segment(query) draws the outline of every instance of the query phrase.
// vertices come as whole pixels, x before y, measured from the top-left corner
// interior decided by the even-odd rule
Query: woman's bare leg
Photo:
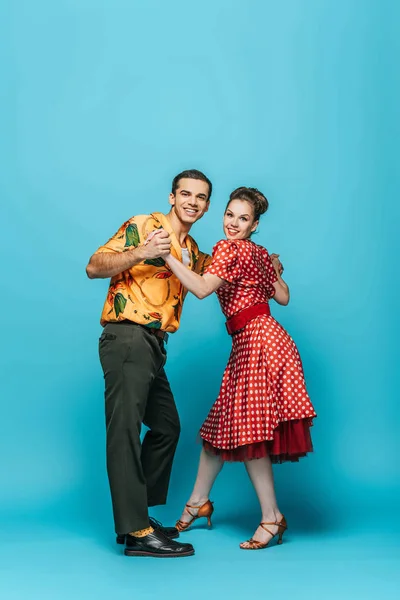
[[[222,460],[217,456],[211,453],[207,452],[203,448],[201,452],[198,471],[194,487],[187,504],[200,507],[202,505],[209,499],[209,495],[213,485],[224,464]],[[184,510],[180,519],[182,522],[189,522],[192,518],[188,512]],[[194,515],[196,514],[196,510],[190,509],[190,512]]]
[[[245,462],[246,469],[254,487],[260,503],[262,516],[261,519],[262,522],[278,522],[282,519],[282,514],[279,509],[277,503],[274,484],[272,466],[271,461],[269,456]],[[262,527],[258,527],[252,538],[265,544],[272,536],[266,531]],[[275,525],[267,525],[268,529],[274,534],[278,532],[278,527]],[[242,545],[246,546],[246,542]]]

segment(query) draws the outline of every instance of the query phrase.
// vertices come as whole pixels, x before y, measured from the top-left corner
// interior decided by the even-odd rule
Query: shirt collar
[[[171,238],[172,246],[177,258],[182,262],[182,256],[181,247],[177,237],[168,219],[165,214],[156,212],[152,214],[153,218],[159,221],[164,229],[170,234]],[[185,239],[186,246],[189,253],[190,261],[190,268],[193,268],[192,262],[193,252],[193,240],[189,234],[188,234]]]

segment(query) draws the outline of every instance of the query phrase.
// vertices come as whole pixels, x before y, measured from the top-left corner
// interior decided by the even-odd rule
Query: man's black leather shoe
[[[150,526],[154,528],[155,530],[159,530],[170,538],[173,539],[178,538],[180,534],[179,533],[178,529],[175,527],[167,527],[163,526],[161,522],[151,517],[149,517],[149,522]]]
[[[160,531],[166,535],[171,539],[179,538],[179,530],[175,527],[165,527],[157,520],[153,518],[149,517],[149,523],[151,527],[156,530]],[[124,544],[126,535],[118,534],[115,541],[119,544]]]
[[[126,535],[126,544],[124,552],[125,556],[140,556],[163,557],[182,557],[194,555],[194,549],[192,545],[187,543],[183,544],[172,540],[160,531],[155,529],[153,532],[141,538],[129,535]]]

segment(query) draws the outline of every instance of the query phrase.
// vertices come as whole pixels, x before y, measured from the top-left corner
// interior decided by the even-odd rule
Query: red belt
[[[236,314],[229,318],[226,322],[226,327],[229,335],[236,333],[245,327],[248,322],[252,320],[256,317],[262,315],[271,315],[270,311],[269,304],[265,303],[261,303],[249,307],[240,311]]]

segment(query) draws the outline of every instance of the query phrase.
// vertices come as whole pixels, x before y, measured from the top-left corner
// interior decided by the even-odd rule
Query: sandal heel
[[[211,518],[214,510],[213,503],[208,500],[200,507],[187,504],[185,507],[185,511],[192,517],[190,521],[186,522],[179,520],[176,523],[176,527],[180,533],[181,532],[189,528],[190,524],[191,526],[195,520],[203,517],[207,518],[208,527],[212,527]],[[197,509],[198,512],[195,516],[190,510]]]
[[[272,536],[268,542],[264,543],[256,541],[252,538],[246,542],[242,544],[240,544],[240,548],[246,550],[258,550],[266,548],[273,539],[278,535],[277,545],[281,545],[283,542],[283,535],[287,528],[287,524],[286,520],[283,515],[282,518],[279,522],[263,522],[259,525]],[[278,530],[274,535],[266,525],[274,525],[278,527]]]

